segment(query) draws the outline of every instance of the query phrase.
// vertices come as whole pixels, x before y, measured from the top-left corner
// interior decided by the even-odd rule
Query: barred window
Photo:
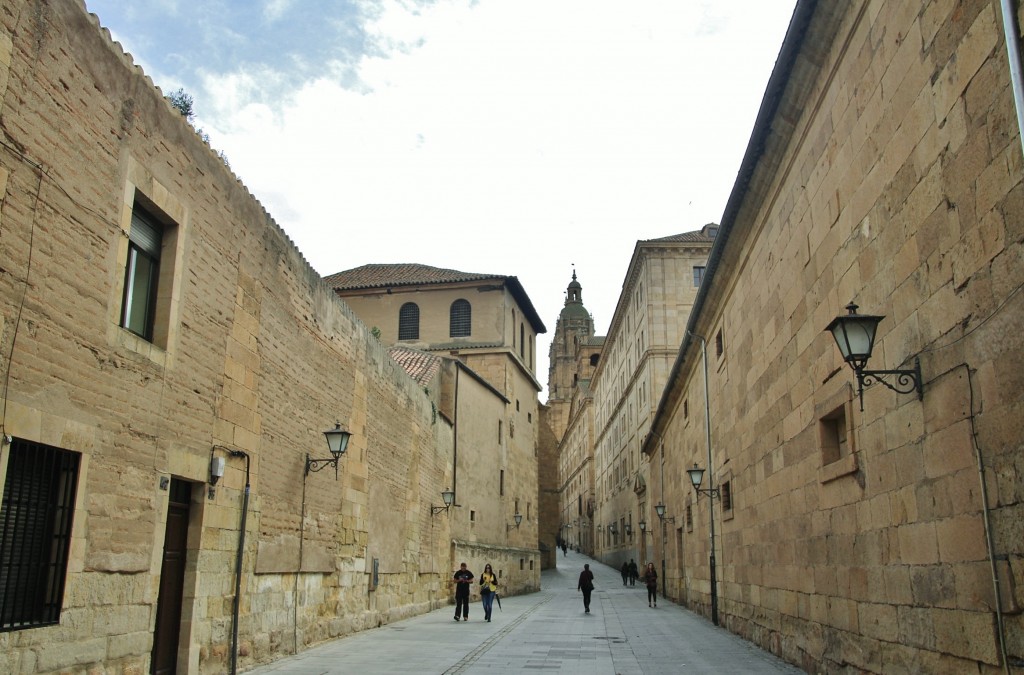
[[[414,303],[410,302],[402,305],[400,309],[398,339],[401,340],[414,340],[419,339],[419,307]]]
[[[467,337],[471,335],[471,305],[466,299],[458,299],[452,303],[450,310],[450,337]]]
[[[64,592],[79,468],[79,455],[59,448],[14,439],[10,447],[7,473],[0,510],[0,631],[10,631],[59,623]]]

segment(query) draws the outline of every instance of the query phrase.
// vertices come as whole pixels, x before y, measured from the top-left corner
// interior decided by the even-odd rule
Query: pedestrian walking
[[[649,562],[645,571],[643,578],[647,587],[649,607],[656,607],[657,593],[657,574],[653,562]]]
[[[589,564],[585,564],[584,569],[580,575],[578,585],[578,590],[582,591],[585,613],[590,613],[590,608],[591,596],[594,586],[594,576],[590,568]]]
[[[454,619],[460,621],[460,608],[461,610],[462,619],[468,621],[468,611],[470,591],[471,585],[475,575],[467,569],[467,564],[463,562],[453,576],[456,586],[455,594],[456,604]]]
[[[498,583],[490,564],[486,564],[480,578],[481,592],[481,597],[485,620],[490,623],[493,603],[496,595]]]
[[[638,568],[635,559],[631,559],[629,565],[629,570],[630,586],[635,586],[636,581],[639,576]]]
[[[620,572],[622,578],[623,586],[627,585],[629,578],[629,565],[627,562],[623,562]]]

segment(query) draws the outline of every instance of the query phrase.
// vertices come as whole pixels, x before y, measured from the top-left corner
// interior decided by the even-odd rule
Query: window
[[[475,522],[475,510],[470,510],[470,522]]]
[[[731,491],[731,481],[726,481],[721,484],[720,490],[721,502],[723,511],[732,511],[733,506]]]
[[[471,307],[469,301],[462,299],[458,299],[451,304],[450,311],[450,337],[467,337],[471,335]]]
[[[525,333],[524,324],[520,323],[519,345],[520,351],[520,357],[525,359],[525,349],[524,345],[525,339]]]
[[[0,510],[0,631],[15,630],[59,623],[65,583],[79,468],[79,455],[59,448],[14,439],[10,447],[7,473]]]
[[[819,423],[821,448],[822,452],[822,464],[829,464],[837,461],[850,453],[849,446],[845,410],[845,406],[840,406],[820,419]]]
[[[415,303],[409,302],[401,306],[399,314],[399,323],[398,340],[415,340],[419,339],[419,308]]]
[[[724,344],[722,331],[720,328],[716,334],[715,341],[716,356],[721,357],[724,352]]]
[[[688,419],[689,410],[688,409],[688,399],[684,399],[683,406],[683,415],[684,419]]]
[[[153,342],[160,271],[160,260],[163,241],[163,230],[159,223],[146,212],[136,203],[132,213],[126,267],[121,321],[120,325],[148,341]]]
[[[692,502],[688,502],[686,506],[685,513],[685,525],[688,532],[693,532]]]
[[[505,491],[505,470],[501,468],[499,476],[499,495],[504,497]]]
[[[503,424],[502,420],[498,420],[498,424],[497,428],[498,432],[498,445],[501,446],[503,439]]]
[[[706,270],[705,266],[693,266],[693,277],[694,287],[699,287],[703,280]]]

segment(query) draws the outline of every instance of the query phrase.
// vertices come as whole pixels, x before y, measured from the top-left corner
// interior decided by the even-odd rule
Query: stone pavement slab
[[[425,673],[477,675],[484,673],[552,672],[594,675],[647,675],[693,673],[796,674],[800,670],[685,609],[666,600],[656,608],[648,608],[644,586],[622,587],[620,572],[580,554],[571,552],[558,558],[559,568],[542,572],[542,592],[501,599],[502,610],[495,605],[491,623],[484,622],[479,602],[471,606],[469,622],[454,622],[452,606],[395,623],[347,636],[247,672],[259,674],[321,675],[351,673],[366,675]],[[589,563],[596,576],[590,614],[585,614],[576,584],[584,563]]]

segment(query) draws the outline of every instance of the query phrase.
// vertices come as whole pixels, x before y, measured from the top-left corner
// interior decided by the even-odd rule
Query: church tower
[[[564,306],[557,320],[549,352],[548,404],[571,401],[576,384],[577,372],[577,351],[580,341],[594,335],[594,320],[582,303],[582,287],[577,278],[575,270],[573,270],[572,279],[567,288]]]

